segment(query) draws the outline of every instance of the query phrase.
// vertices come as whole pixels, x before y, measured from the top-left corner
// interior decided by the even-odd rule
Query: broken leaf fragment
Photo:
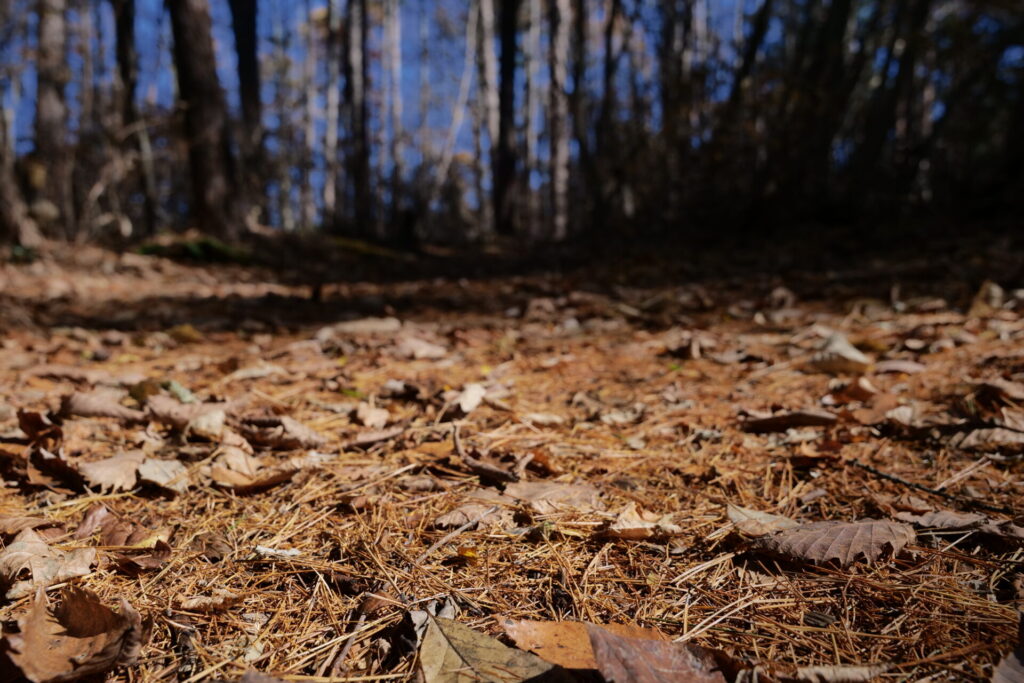
[[[643,540],[655,538],[666,538],[682,533],[682,529],[671,522],[671,515],[660,515],[639,509],[635,503],[630,502],[627,506],[618,516],[614,522],[601,533],[604,537],[623,540]]]
[[[871,368],[871,360],[848,341],[846,337],[839,332],[835,332],[827,338],[824,344],[811,358],[809,366],[819,372],[834,374],[863,374]]]
[[[502,624],[505,632],[519,648],[530,651],[547,661],[567,669],[584,670],[592,670],[597,668],[586,622],[560,621],[507,620]],[[620,636],[661,640],[665,640],[665,636],[655,630],[627,624],[610,624],[600,627],[610,632]]]
[[[523,681],[569,681],[567,676],[559,676],[555,666],[530,653],[509,647],[497,640],[450,619],[430,616],[419,652],[420,668],[426,683],[511,683]]]
[[[89,485],[98,489],[103,492],[129,490],[135,486],[139,467],[145,459],[145,454],[140,450],[133,450],[120,453],[114,456],[102,460],[79,464],[78,469]]]
[[[76,680],[106,672],[118,666],[132,664],[137,660],[144,640],[144,630],[140,614],[122,599],[118,613],[102,604],[94,593],[78,588],[67,588],[62,593],[57,604],[49,603],[43,590],[38,592],[27,614],[18,621],[20,632],[5,634],[4,640],[10,673],[19,674],[33,683],[53,683]],[[0,664],[0,674],[4,673],[4,667]]]
[[[729,519],[742,534],[752,537],[758,537],[784,530],[798,527],[799,523],[787,517],[759,511],[729,504],[727,508],[727,515]]]
[[[586,624],[597,669],[607,683],[723,683],[727,680],[721,669],[720,658],[711,650],[685,643],[620,636],[592,624]]]

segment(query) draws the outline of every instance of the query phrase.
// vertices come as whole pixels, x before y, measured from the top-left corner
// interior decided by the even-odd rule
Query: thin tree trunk
[[[401,199],[404,192],[402,184],[404,176],[404,140],[402,78],[402,55],[401,4],[400,0],[388,0],[388,15],[387,33],[390,75],[390,118],[391,122],[390,153],[392,165],[391,174],[391,214],[393,223],[397,223],[401,205]]]
[[[477,106],[480,110],[488,140],[488,153],[491,163],[491,169],[494,169],[500,127],[498,69],[495,54],[495,23],[494,0],[477,0],[477,8],[480,14],[478,29],[480,34],[478,45],[479,66],[478,95]],[[476,160],[479,181],[480,229],[485,235],[495,227],[493,196],[484,190],[484,180],[487,175],[481,145]]]
[[[56,207],[66,238],[74,237],[75,225],[72,197],[72,161],[68,147],[67,132],[67,108],[65,100],[66,64],[66,0],[39,0],[37,6],[38,20],[38,35],[36,69],[37,79],[37,94],[35,128],[35,148],[40,158],[49,168],[48,177],[42,189],[42,196]]]
[[[185,138],[188,144],[193,203],[191,209],[196,222],[204,231],[231,240],[241,235],[245,213],[239,196],[228,133],[228,119],[224,95],[217,77],[209,8],[206,0],[177,0],[168,3],[174,39],[174,51],[179,97],[184,110]]]
[[[258,52],[257,23],[258,0],[229,0],[235,45],[236,61],[242,117],[241,134],[239,144],[245,193],[249,202],[260,204],[263,194],[260,190],[262,168],[265,163],[262,153],[261,92]]]
[[[367,92],[368,82],[368,25],[367,0],[349,0],[346,72],[346,102],[350,116],[350,175],[352,179],[355,227],[357,232],[367,233],[372,229],[371,182]]]
[[[88,3],[82,3],[77,9],[78,20],[77,31],[78,48],[82,65],[81,78],[79,89],[79,130],[86,130],[91,129],[95,121],[94,107],[95,81],[94,57],[92,47],[94,36],[93,17]]]
[[[503,0],[501,7],[500,24],[501,45],[499,103],[499,130],[493,170],[494,188],[495,233],[509,235],[515,231],[513,210],[515,190],[516,162],[514,142],[515,122],[515,80],[517,52],[518,19],[520,0]]]
[[[525,51],[525,64],[526,90],[524,123],[525,129],[525,144],[526,156],[524,174],[523,189],[526,194],[527,214],[527,232],[532,237],[539,237],[540,216],[539,195],[532,187],[533,174],[539,171],[538,155],[539,143],[538,139],[540,122],[537,117],[539,99],[538,70],[542,61],[540,40],[542,19],[541,0],[526,0],[528,4],[528,16],[529,26]]]
[[[340,0],[330,0],[328,7],[328,26],[326,44],[327,81],[326,85],[324,154],[325,172],[323,194],[323,221],[336,227],[340,219],[340,214],[337,204],[337,194],[339,186],[338,132],[339,124],[340,74],[341,57],[339,49],[341,34],[341,9]]]
[[[42,241],[37,225],[30,215],[15,178],[14,165],[14,148],[13,144],[14,130],[9,124],[12,119],[0,101],[0,241],[7,243],[13,242],[25,247],[37,247]]]
[[[457,97],[452,113],[451,121],[446,139],[442,149],[432,189],[427,204],[427,209],[434,203],[439,196],[447,180],[460,130],[464,119],[473,75],[473,67],[475,62],[477,37],[477,19],[478,15],[474,7],[470,7],[467,16],[464,63]]]
[[[300,211],[301,229],[308,230],[314,226],[316,219],[316,207],[313,195],[312,177],[314,164],[315,142],[316,61],[318,57],[316,34],[310,17],[312,12],[311,0],[305,0],[304,9],[305,22],[303,27],[305,35],[304,56],[302,72],[303,110],[303,157],[301,162]]]
[[[549,60],[550,78],[550,93],[549,112],[550,120],[552,228],[551,237],[558,242],[568,237],[569,221],[568,191],[569,187],[569,109],[566,88],[567,62],[569,49],[570,0],[553,0],[549,8],[550,38]]]

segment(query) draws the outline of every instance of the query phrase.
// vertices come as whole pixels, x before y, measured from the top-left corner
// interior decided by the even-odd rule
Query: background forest
[[[5,240],[29,244],[45,238],[112,241],[145,238],[164,228],[192,226],[230,241],[251,230],[314,231],[398,244],[486,241],[502,234],[533,241],[731,226],[740,234],[774,224],[899,218],[917,214],[989,218],[1021,209],[1024,176],[1024,10],[1017,0],[664,0],[474,0],[468,3],[390,0],[169,0],[2,0],[0,14],[0,224]]]

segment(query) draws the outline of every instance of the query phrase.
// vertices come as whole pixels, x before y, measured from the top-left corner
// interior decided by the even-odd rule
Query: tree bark
[[[244,181],[244,189],[249,203],[260,204],[263,194],[260,189],[262,168],[265,164],[262,153],[262,127],[261,82],[258,55],[257,20],[258,0],[229,0],[234,38],[242,120],[239,148],[242,164],[240,179]]]
[[[528,4],[528,17],[529,25],[525,53],[525,66],[526,90],[524,123],[525,127],[525,166],[523,176],[523,190],[526,195],[527,214],[526,218],[527,232],[531,237],[539,237],[540,219],[539,195],[532,187],[533,174],[540,171],[538,162],[539,136],[537,114],[539,99],[538,72],[542,60],[541,49],[541,27],[542,21],[541,0],[526,0]]]
[[[368,27],[367,0],[350,0],[348,10],[346,77],[346,97],[350,120],[350,147],[349,164],[353,190],[355,230],[367,234],[372,231],[371,182],[367,92],[368,82]]]
[[[391,192],[391,209],[392,223],[397,225],[403,191],[404,165],[404,144],[402,69],[402,38],[401,5],[400,0],[388,0],[388,13],[387,36],[390,73],[390,121],[391,125],[390,154],[392,163],[390,188]]]
[[[341,9],[340,0],[330,0],[328,7],[327,32],[325,58],[327,66],[327,77],[325,103],[325,122],[324,155],[325,172],[323,194],[323,221],[336,227],[340,221],[340,214],[337,204],[337,195],[339,187],[338,131],[339,127],[340,70],[342,59],[339,48],[341,41]]]
[[[515,124],[515,81],[517,53],[518,19],[520,0],[503,0],[501,5],[500,28],[501,53],[500,58],[499,123],[497,150],[494,161],[494,186],[495,230],[498,234],[509,235],[515,232],[513,211],[516,173],[516,159],[514,142]]]
[[[549,60],[550,96],[549,109],[550,123],[551,171],[552,239],[560,242],[568,237],[569,221],[568,193],[569,189],[569,109],[566,89],[567,61],[569,50],[569,25],[571,9],[569,0],[553,0],[549,8],[550,38]]]
[[[21,195],[14,170],[14,152],[9,140],[13,139],[13,129],[8,126],[9,119],[4,107],[0,103],[0,241],[7,243],[16,243],[26,247],[36,247],[43,241],[37,225],[30,215],[24,199]]]
[[[192,193],[192,214],[197,225],[205,231],[226,239],[236,239],[242,232],[244,212],[238,192],[228,133],[228,119],[224,95],[217,76],[209,10],[207,0],[170,0],[167,4],[170,15],[174,40],[174,54],[180,103],[184,110],[185,138],[188,145]]]
[[[69,77],[66,56],[67,29],[65,16],[66,0],[39,0],[37,5],[38,21],[38,37],[36,66],[37,78],[37,94],[35,128],[35,148],[39,156],[49,168],[48,177],[42,189],[42,198],[51,202],[57,208],[65,237],[74,237],[75,227],[72,194],[72,163],[67,142],[67,108],[65,100],[65,85]]]

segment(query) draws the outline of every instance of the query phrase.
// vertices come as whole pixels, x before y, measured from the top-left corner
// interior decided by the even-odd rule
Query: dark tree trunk
[[[262,155],[261,84],[258,57],[257,26],[258,0],[229,0],[237,61],[237,68],[242,117],[240,151],[243,163],[240,176],[249,203],[256,203],[260,197],[261,171],[265,165]]]
[[[345,89],[347,109],[350,115],[350,143],[349,166],[352,183],[355,227],[357,233],[369,234],[372,230],[370,179],[370,151],[368,122],[369,118],[367,98],[368,70],[368,20],[366,0],[349,0],[345,66]]]
[[[517,55],[518,15],[521,0],[502,0],[500,12],[499,27],[501,50],[500,61],[499,112],[499,131],[495,158],[494,177],[495,231],[500,234],[512,234],[515,230],[513,210],[516,170],[514,138],[515,126],[515,79]]]
[[[66,60],[66,0],[39,0],[37,7],[38,16],[37,79],[37,98],[34,136],[36,151],[41,160],[48,168],[48,177],[42,189],[42,199],[53,203],[67,238],[72,238],[76,229],[72,198],[72,162],[67,145],[67,108],[65,98],[65,85],[70,75]]]
[[[171,18],[179,96],[184,110],[185,138],[188,146],[193,202],[191,209],[196,222],[201,229],[224,238],[235,238],[242,233],[244,211],[238,193],[228,135],[228,120],[224,95],[217,76],[209,10],[207,0],[169,0],[167,4]]]

